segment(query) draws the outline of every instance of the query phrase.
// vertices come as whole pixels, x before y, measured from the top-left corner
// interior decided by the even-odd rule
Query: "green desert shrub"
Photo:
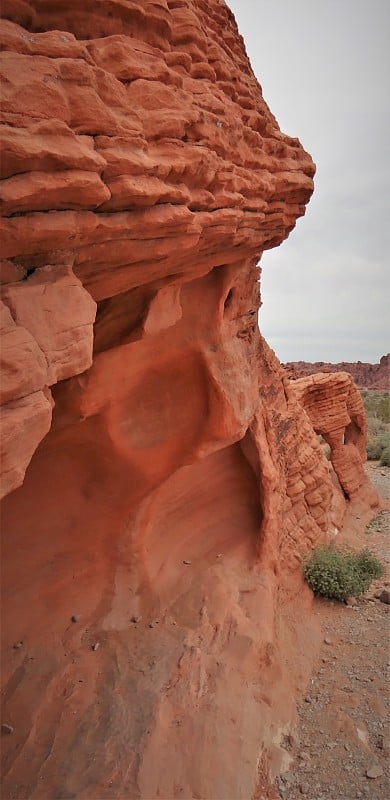
[[[375,431],[369,428],[367,440],[367,458],[370,460],[381,460],[383,452],[390,449],[390,432],[383,427],[381,427]]]
[[[342,550],[331,547],[327,548],[316,548],[303,564],[303,573],[308,584],[315,594],[332,599],[342,601],[349,597],[357,597],[368,589],[372,581],[383,574],[383,565],[366,549],[356,553],[346,549]]]
[[[365,548],[357,553],[352,554],[357,559],[357,563],[359,568],[365,576],[369,577],[373,580],[381,577],[384,572],[384,565],[371,553],[369,549]]]

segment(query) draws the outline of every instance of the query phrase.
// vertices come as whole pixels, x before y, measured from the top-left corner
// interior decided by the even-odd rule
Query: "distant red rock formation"
[[[390,353],[381,357],[379,363],[375,364],[367,363],[359,361],[355,362],[342,362],[334,364],[323,362],[312,362],[312,363],[301,361],[285,363],[285,368],[289,371],[291,379],[305,377],[320,372],[346,372],[350,374],[357,386],[361,389],[375,389],[385,391],[390,391]]]

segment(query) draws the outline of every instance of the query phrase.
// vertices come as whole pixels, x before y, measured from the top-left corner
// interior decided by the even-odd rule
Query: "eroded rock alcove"
[[[302,554],[341,524],[348,500],[333,479],[309,417],[256,326],[260,299],[258,261],[263,251],[281,243],[294,227],[313,191],[314,164],[297,140],[282,133],[262,97],[232,15],[223,0],[104,0],[86,3],[3,0],[1,26],[3,92],[2,113],[2,334],[3,601],[3,721],[13,728],[2,744],[4,798],[242,798],[257,797],[289,759],[280,744],[294,717],[294,697],[306,680],[318,633],[310,614],[311,595],[302,582],[299,566]]]

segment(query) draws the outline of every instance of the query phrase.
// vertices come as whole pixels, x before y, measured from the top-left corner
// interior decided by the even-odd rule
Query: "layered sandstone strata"
[[[349,373],[320,373],[293,381],[291,385],[295,395],[311,419],[315,432],[323,438],[330,448],[330,459],[345,496],[349,499],[355,495],[367,480],[363,466],[366,460],[367,423],[362,398]]]
[[[303,552],[330,536],[347,502],[333,480],[309,418],[296,397],[281,366],[258,333],[259,256],[288,236],[312,192],[314,165],[297,140],[282,134],[260,93],[232,15],[222,0],[107,0],[80,2],[4,0],[2,10],[2,288],[4,342],[3,455],[3,721],[14,729],[3,741],[3,798],[156,798],[209,797],[235,800],[259,796],[289,759],[280,743],[293,718],[294,696],[304,682],[316,636],[310,613],[311,594],[302,584],[299,567]]]

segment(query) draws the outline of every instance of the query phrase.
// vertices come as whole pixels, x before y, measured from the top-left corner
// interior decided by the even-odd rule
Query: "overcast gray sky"
[[[261,261],[263,306],[259,316],[260,329],[281,360],[376,361],[390,350],[390,208],[389,199],[390,177],[390,0],[227,0],[243,36],[252,67],[263,89],[263,96],[284,132],[298,137],[317,165],[314,194],[305,214],[283,246],[264,254]]]

